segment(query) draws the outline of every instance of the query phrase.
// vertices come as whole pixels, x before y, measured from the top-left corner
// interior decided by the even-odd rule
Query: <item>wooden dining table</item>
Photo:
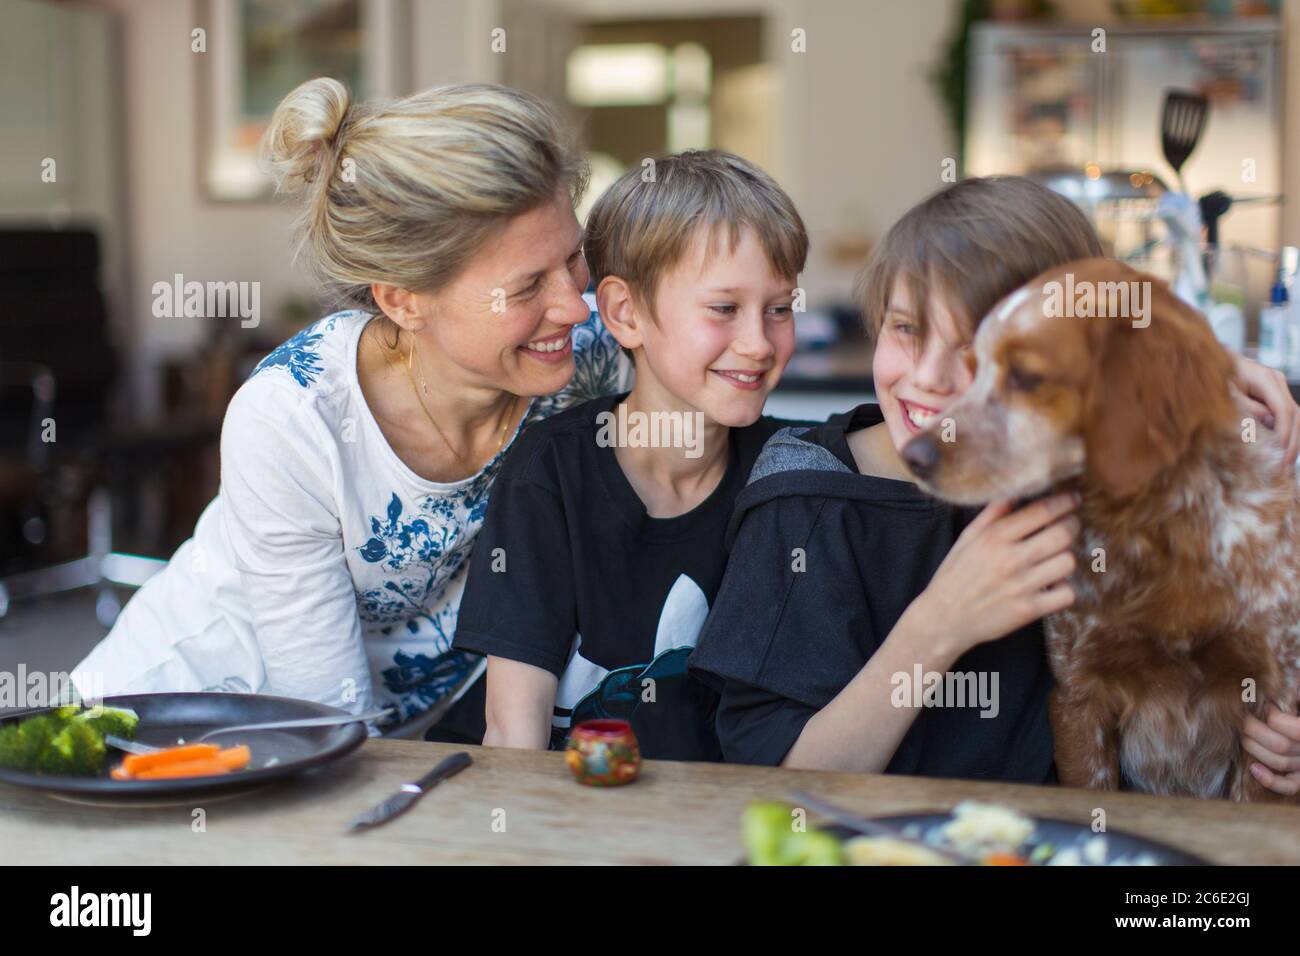
[[[577,784],[560,753],[451,745],[375,738],[341,761],[260,789],[159,802],[72,799],[0,783],[0,861],[10,864],[723,864],[741,861],[740,821],[744,808],[753,800],[789,800],[790,791],[803,790],[867,816],[946,810],[967,799],[995,802],[1034,815],[1091,824],[1098,808],[1105,811],[1106,829],[1150,837],[1219,864],[1300,864],[1300,808],[970,781],[867,774],[831,773],[736,765],[646,761],[638,780],[622,787],[598,788]],[[473,765],[436,787],[406,813],[385,825],[355,834],[347,831],[348,822],[458,749],[471,753]]]

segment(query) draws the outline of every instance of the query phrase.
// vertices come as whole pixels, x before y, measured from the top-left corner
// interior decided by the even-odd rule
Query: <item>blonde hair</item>
[[[1076,260],[1103,256],[1100,240],[1083,212],[1066,198],[1029,179],[1015,175],[967,179],[936,192],[903,215],[873,251],[860,276],[857,295],[869,337],[878,335],[898,281],[907,289],[915,323],[922,341],[929,327],[928,298],[937,289],[970,333],[999,300],[1046,269]]]
[[[594,284],[611,275],[622,278],[653,313],[657,280],[680,259],[700,227],[709,228],[712,242],[718,229],[725,228],[732,248],[738,243],[742,226],[753,228],[776,275],[795,277],[804,269],[809,244],[805,226],[791,199],[771,177],[747,160],[723,150],[688,151],[654,160],[654,179],[647,182],[639,165],[626,172],[600,197],[588,216],[583,246]]]
[[[571,147],[554,113],[534,96],[499,85],[469,84],[438,87],[392,102],[353,103],[346,87],[332,78],[317,78],[294,89],[276,108],[262,142],[262,160],[276,180],[277,192],[301,193],[304,209],[297,226],[297,254],[303,254],[328,293],[338,301],[378,312],[369,286],[377,282],[419,292],[434,292],[451,280],[507,220],[554,200],[562,189],[575,201],[585,188],[588,170],[580,154]]]

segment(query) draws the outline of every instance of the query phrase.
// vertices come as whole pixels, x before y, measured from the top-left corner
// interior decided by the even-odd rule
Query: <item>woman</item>
[[[523,427],[579,400],[618,390],[624,364],[582,297],[589,280],[572,203],[585,186],[585,169],[545,105],[524,93],[489,85],[444,86],[387,105],[351,105],[347,89],[332,79],[315,79],[294,90],[276,109],[262,147],[281,189],[303,194],[299,241],[326,290],[356,309],[332,314],[292,337],[261,362],[230,403],[221,437],[221,490],[167,567],[132,598],[112,631],[77,668],[102,677],[106,693],[218,690],[286,695],[337,705],[355,712],[392,706],[384,731],[415,733],[475,682],[483,662],[451,648],[466,565],[502,455]]]

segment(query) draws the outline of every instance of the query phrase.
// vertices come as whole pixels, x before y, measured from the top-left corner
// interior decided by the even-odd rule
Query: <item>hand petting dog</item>
[[[1285,446],[1284,468],[1293,468],[1300,453],[1300,406],[1293,400],[1286,377],[1282,372],[1241,356],[1236,356],[1234,395],[1243,414],[1254,417],[1275,433]],[[1243,746],[1257,760],[1250,767],[1252,775],[1266,788],[1281,795],[1292,796],[1300,792],[1300,716],[1286,713],[1269,704],[1265,722],[1248,713],[1242,728]]]
[[[1255,418],[1268,429],[1274,432],[1285,447],[1284,467],[1293,469],[1300,454],[1300,406],[1293,400],[1286,376],[1280,371],[1235,354],[1235,380],[1231,383],[1234,397],[1243,415]]]
[[[1293,796],[1300,792],[1300,717],[1282,712],[1272,704],[1267,707],[1266,720],[1262,721],[1247,713],[1243,727],[1243,747],[1257,760],[1249,766],[1251,773],[1260,784],[1273,792],[1286,796]]]

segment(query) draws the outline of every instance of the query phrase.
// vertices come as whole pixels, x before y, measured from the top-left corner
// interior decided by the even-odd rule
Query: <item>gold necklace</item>
[[[408,353],[406,371],[419,405],[433,428],[462,466],[473,471],[478,471],[465,457],[460,454],[439,426],[426,406],[412,372],[415,354],[415,346],[413,341]],[[504,447],[508,427],[513,420],[518,403],[518,396],[514,396],[503,420],[497,448],[492,457],[493,458],[500,454]],[[384,354],[390,368],[395,364],[385,349]],[[424,386],[424,393],[427,394],[427,382]],[[423,373],[421,368],[421,379],[423,383]]]

